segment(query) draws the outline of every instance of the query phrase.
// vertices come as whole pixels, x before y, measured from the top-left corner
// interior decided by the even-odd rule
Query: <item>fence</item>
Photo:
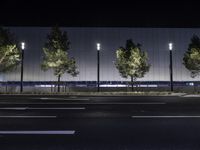
[[[67,92],[86,91],[91,92],[96,91],[97,87],[97,82],[95,81],[73,81],[63,82],[64,81],[60,82],[60,86],[61,92]],[[40,81],[36,82],[27,81],[23,82],[24,92],[30,92],[32,93],[45,92],[53,93],[57,92],[58,82],[51,82],[53,81],[43,82]],[[134,82],[134,91],[169,91],[170,89],[170,82],[168,81],[150,81],[152,82],[144,81],[138,81]],[[130,82],[124,81],[101,81],[100,84],[101,91],[131,91],[131,86]],[[200,83],[196,81],[196,82],[185,81],[183,82],[175,81],[174,84],[174,88],[176,92],[187,92],[198,91],[200,86]],[[20,90],[20,82],[14,81],[10,81],[6,82],[0,82],[0,92],[3,93],[18,93]]]

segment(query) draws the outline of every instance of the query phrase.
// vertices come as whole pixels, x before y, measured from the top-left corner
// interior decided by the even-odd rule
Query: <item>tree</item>
[[[44,54],[43,57],[43,61],[41,66],[44,71],[49,70],[47,69],[52,69],[54,70],[54,74],[57,78],[58,76],[58,92],[60,92],[60,80],[61,76],[65,73],[67,73],[73,76],[77,76],[78,74],[76,63],[74,58],[69,58],[69,56],[68,52],[70,48],[70,43],[66,32],[62,32],[58,27],[53,27],[50,33],[50,34],[47,35],[47,41],[43,49]]]
[[[200,71],[200,39],[197,35],[193,35],[192,39],[191,37],[191,42],[188,47],[188,49],[185,53],[183,59],[183,63],[186,68],[190,71],[191,75],[192,78],[197,77],[195,76],[199,75]]]
[[[126,47],[120,47],[116,52],[116,61],[115,65],[119,72],[122,77],[125,78],[131,77],[132,92],[133,90],[133,79],[134,81],[138,78],[140,78],[144,77],[145,73],[149,71],[150,65],[149,63],[148,65],[148,58],[147,53],[142,51],[141,49],[141,45],[139,44],[134,44],[130,38],[126,43]]]
[[[14,33],[13,35],[8,29],[3,29],[5,28],[0,27],[0,72],[7,72],[12,71],[17,68],[17,67],[20,63],[21,58],[21,54],[20,50],[17,45],[17,43],[14,37]]]

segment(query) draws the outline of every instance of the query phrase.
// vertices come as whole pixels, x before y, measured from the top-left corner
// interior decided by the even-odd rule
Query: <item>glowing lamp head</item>
[[[173,48],[173,43],[169,43],[169,50],[171,51]]]
[[[97,50],[99,51],[101,47],[100,48],[100,43],[97,43]]]
[[[21,42],[21,49],[24,50],[25,48],[25,42]]]

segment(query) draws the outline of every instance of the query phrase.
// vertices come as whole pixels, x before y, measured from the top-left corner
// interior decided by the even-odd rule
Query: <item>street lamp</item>
[[[169,43],[170,59],[170,83],[171,91],[173,91],[173,67],[172,54],[173,47],[173,43]]]
[[[97,88],[98,92],[100,91],[99,84],[99,79],[100,67],[99,69],[100,65],[100,51],[101,47],[100,43],[97,43],[97,78],[98,90]]]
[[[21,42],[21,80],[20,89],[20,93],[24,92],[23,91],[23,70],[24,56],[25,42]]]

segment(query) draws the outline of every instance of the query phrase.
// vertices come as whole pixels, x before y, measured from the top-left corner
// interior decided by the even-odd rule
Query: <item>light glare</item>
[[[169,43],[169,50],[172,50],[173,48],[173,43]]]
[[[100,50],[100,43],[97,43],[97,50]]]
[[[22,42],[21,45],[21,49],[24,50],[25,48],[25,42]]]

